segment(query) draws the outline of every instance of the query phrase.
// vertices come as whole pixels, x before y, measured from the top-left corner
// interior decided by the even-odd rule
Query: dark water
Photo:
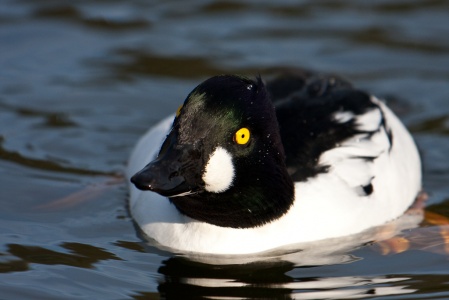
[[[424,185],[429,195],[429,209],[449,218],[449,1],[288,1],[120,1],[0,0],[0,299],[239,299],[243,298],[304,299],[376,298],[383,299],[449,299],[449,260],[439,231],[448,227],[422,226],[406,233],[407,237],[417,240],[408,251],[397,254],[382,255],[376,243],[348,253],[346,263],[302,267],[283,262],[265,262],[231,265],[212,265],[192,261],[147,245],[136,230],[126,208],[127,188],[120,176],[130,151],[138,138],[146,129],[167,114],[172,113],[193,87],[209,75],[225,73],[263,74],[272,68],[290,66],[336,72],[350,79],[357,85],[387,99],[412,131],[422,151],[424,163]]]

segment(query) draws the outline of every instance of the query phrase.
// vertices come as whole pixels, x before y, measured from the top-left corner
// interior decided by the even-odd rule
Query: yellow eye
[[[183,106],[183,104],[182,104],[177,108],[176,112],[176,116],[177,118],[180,114],[181,110]]]
[[[241,128],[235,133],[234,137],[234,141],[238,144],[243,145],[247,144],[250,138],[250,133],[249,129],[245,128]]]

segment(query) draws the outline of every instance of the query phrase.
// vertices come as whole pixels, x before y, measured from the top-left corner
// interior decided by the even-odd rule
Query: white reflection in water
[[[373,241],[385,241],[408,229],[416,227],[422,219],[422,215],[416,210],[386,225],[371,229],[356,235],[306,244],[286,247],[272,251],[250,256],[222,256],[187,254],[172,257],[163,263],[159,269],[159,289],[166,299],[175,299],[181,295],[175,291],[180,290],[192,296],[206,296],[211,299],[239,299],[253,297],[253,293],[267,293],[267,298],[298,299],[357,299],[369,297],[376,295],[392,295],[412,293],[417,289],[408,288],[407,281],[411,279],[406,276],[390,276],[384,275],[362,276],[328,276],[333,272],[327,273],[323,272],[319,277],[311,277],[308,271],[312,267],[337,265],[352,263],[362,259],[350,253]]]

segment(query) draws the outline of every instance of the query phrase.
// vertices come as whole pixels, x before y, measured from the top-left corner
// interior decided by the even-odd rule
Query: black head
[[[274,108],[260,78],[254,81],[242,77],[225,75],[213,77],[203,82],[192,91],[178,111],[171,130],[162,146],[158,157],[132,178],[132,182],[140,189],[151,190],[168,197],[181,212],[195,219],[220,226],[233,227],[249,227],[258,226],[280,217],[288,210],[293,201],[293,183],[285,168],[285,158]]]

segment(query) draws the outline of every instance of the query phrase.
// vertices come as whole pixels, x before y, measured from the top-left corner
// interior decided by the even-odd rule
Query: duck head
[[[294,199],[293,183],[287,172],[284,153],[274,107],[260,78],[253,80],[237,76],[224,75],[210,78],[199,85],[189,94],[183,105],[179,108],[170,131],[156,159],[146,166],[130,179],[138,189],[156,192],[169,198],[180,212],[196,220],[224,227],[245,228],[259,226],[279,218],[288,211]]]

